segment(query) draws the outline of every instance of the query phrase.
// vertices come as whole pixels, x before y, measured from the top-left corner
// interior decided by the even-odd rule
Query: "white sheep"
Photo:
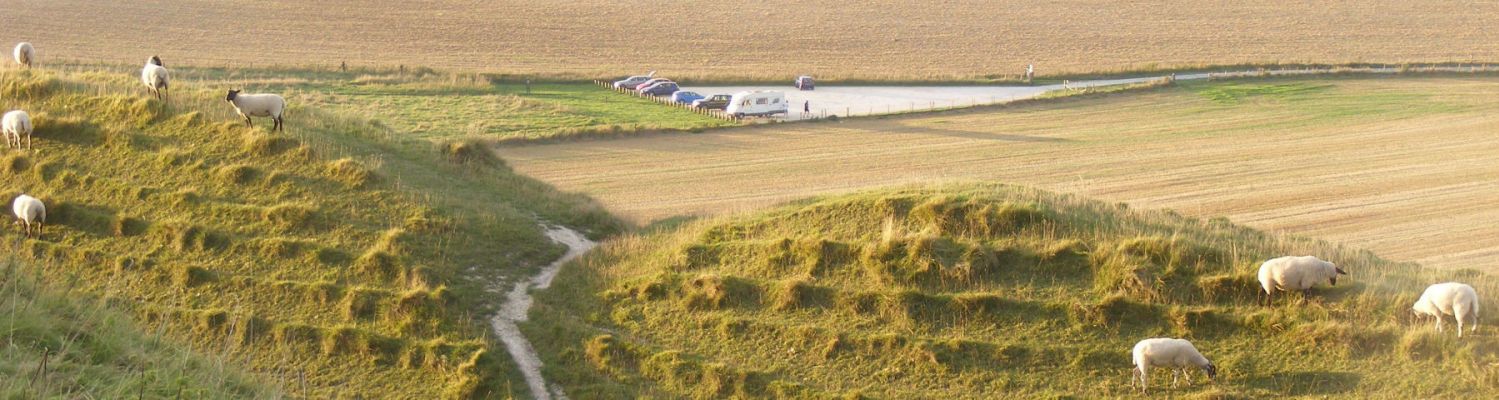
[[[7,146],[20,149],[22,136],[24,136],[27,150],[31,148],[31,139],[33,128],[29,115],[26,111],[18,110],[6,112],[0,120],[0,133],[3,133]]]
[[[1147,392],[1148,386],[1149,370],[1153,367],[1169,368],[1172,372],[1172,386],[1176,387],[1179,373],[1185,376],[1188,384],[1191,385],[1190,368],[1195,367],[1204,371],[1208,379],[1215,379],[1217,371],[1217,367],[1208,360],[1188,340],[1171,338],[1153,338],[1140,341],[1133,347],[1132,360],[1134,366],[1132,384],[1139,383],[1142,392]]]
[[[141,79],[152,95],[159,99],[166,99],[166,94],[169,84],[169,71],[167,70],[159,57],[154,55],[149,58],[147,63],[142,70]]]
[[[34,226],[39,237],[43,232],[43,226],[46,219],[46,209],[44,205],[40,200],[26,194],[22,194],[15,199],[13,203],[13,212],[17,219],[16,223],[23,223],[25,227],[25,236],[30,237]]]
[[[1271,305],[1275,291],[1303,291],[1306,295],[1310,295],[1310,290],[1318,282],[1325,280],[1331,285],[1336,285],[1338,275],[1348,274],[1333,263],[1322,260],[1314,256],[1285,256],[1266,261],[1260,267],[1258,273],[1258,279],[1261,284],[1264,295],[1264,305]]]
[[[272,118],[274,125],[272,131],[284,131],[282,115],[287,102],[281,96],[274,94],[240,94],[241,90],[229,90],[226,99],[235,107],[238,114],[244,118],[248,126],[253,128],[250,116],[268,117]]]
[[[1479,311],[1479,299],[1475,291],[1470,285],[1453,282],[1430,285],[1413,306],[1412,310],[1418,315],[1433,317],[1436,321],[1436,327],[1439,333],[1443,331],[1443,320],[1445,316],[1451,316],[1456,320],[1458,337],[1462,338],[1465,322],[1471,325],[1471,333],[1476,333]]]
[[[31,43],[27,42],[21,42],[14,48],[14,58],[17,63],[29,68],[32,66],[35,59],[35,50]]]

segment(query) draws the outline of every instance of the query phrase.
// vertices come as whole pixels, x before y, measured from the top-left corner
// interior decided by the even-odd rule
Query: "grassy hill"
[[[47,202],[50,226],[43,238],[22,238],[18,230],[5,229],[0,243],[12,249],[46,281],[75,281],[79,291],[107,299],[127,310],[142,327],[257,374],[261,380],[298,396],[386,398],[498,397],[525,390],[504,352],[494,345],[481,318],[499,297],[486,291],[489,284],[528,275],[563,251],[543,235],[539,223],[564,224],[598,235],[618,229],[618,223],[582,198],[554,193],[548,187],[514,174],[472,142],[432,142],[399,136],[364,119],[303,107],[293,96],[285,134],[268,134],[264,125],[247,130],[222,100],[224,87],[186,83],[175,86],[170,103],[146,99],[131,73],[89,69],[25,70],[0,71],[0,98],[7,109],[28,109],[36,125],[36,149],[0,152],[0,196],[7,200],[24,191]]]
[[[156,332],[145,331],[129,316],[103,300],[73,291],[67,284],[48,284],[35,275],[35,270],[9,259],[0,268],[0,324],[5,330],[0,358],[0,399],[57,398],[167,398],[180,395],[191,398],[274,398],[282,393],[250,377],[234,365],[199,354],[163,338]]]
[[[172,70],[174,81],[198,86],[229,87],[249,86],[262,90],[293,95],[299,105],[347,115],[359,115],[406,138],[425,140],[454,140],[519,141],[605,135],[624,135],[663,131],[695,131],[707,128],[729,126],[735,123],[674,107],[665,107],[651,100],[618,94],[586,82],[537,81],[527,86],[525,76],[445,72],[424,68],[353,68],[343,71],[332,68],[276,68],[242,69],[176,67]],[[137,67],[106,64],[71,64],[66,67],[94,71],[107,70],[129,75]]]
[[[1205,220],[1009,186],[949,186],[941,188],[890,190],[808,200],[763,213],[666,224],[616,239],[564,270],[533,312],[552,317],[527,327],[549,362],[547,374],[567,387],[574,398],[666,397],[1079,398],[1129,396],[1129,349],[1140,339],[1158,336],[1188,337],[1221,369],[1214,384],[1171,389],[1164,379],[1154,381],[1158,391],[1191,398],[1260,398],[1278,396],[1361,398],[1471,397],[1499,388],[1499,343],[1490,327],[1464,340],[1436,334],[1427,321],[1414,322],[1407,311],[1426,284],[1455,279],[1471,283],[1482,293],[1499,293],[1499,281],[1471,270],[1425,271],[1415,265],[1388,262],[1366,252],[1306,239],[1270,235],[1217,219]],[[1264,259],[1285,254],[1314,254],[1333,261],[1352,273],[1336,287],[1319,287],[1310,298],[1286,295],[1275,308],[1257,307],[1254,272]]]

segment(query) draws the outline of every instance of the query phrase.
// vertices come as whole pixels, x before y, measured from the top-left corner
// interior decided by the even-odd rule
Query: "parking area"
[[[731,94],[743,91],[780,91],[785,93],[791,110],[783,119],[790,120],[825,117],[835,115],[840,117],[885,114],[1007,102],[1036,96],[1049,91],[1063,89],[1062,84],[1027,86],[818,86],[815,90],[801,91],[789,84],[782,86],[683,86],[681,90],[696,92],[705,96],[717,94]],[[1158,78],[1141,78],[1072,82],[1067,87],[1077,88],[1136,83]]]

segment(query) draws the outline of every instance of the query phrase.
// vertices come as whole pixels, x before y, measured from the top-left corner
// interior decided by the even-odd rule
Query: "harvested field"
[[[1468,2],[1339,1],[1299,4],[1262,0],[1213,3],[1174,0],[1143,5],[1126,2],[1083,3],[1063,1],[995,2],[909,0],[860,4],[827,0],[748,2],[726,7],[720,2],[584,1],[560,2],[430,0],[415,3],[403,1],[136,1],[53,0],[8,3],[0,20],[0,38],[37,42],[42,63],[54,59],[104,60],[137,63],[154,53],[179,64],[253,66],[282,65],[419,65],[455,69],[554,74],[614,75],[652,68],[676,77],[783,79],[805,72],[828,78],[927,80],[991,78],[1018,74],[1032,62],[1040,75],[1238,63],[1491,61],[1499,59],[1499,33],[1487,28],[1499,17],[1499,4]]]
[[[1499,271],[1499,145],[1493,134],[1499,130],[1499,78],[1299,80],[1190,83],[1144,93],[1071,100],[992,111],[961,112],[897,118],[743,128],[698,135],[667,135],[620,140],[508,148],[497,150],[517,171],[548,181],[563,190],[589,193],[618,214],[642,224],[682,214],[717,214],[763,207],[788,200],[878,186],[973,180],[1011,182],[1152,208],[1169,208],[1200,217],[1223,216],[1255,227],[1322,238],[1373,250],[1383,256],[1438,267]]]

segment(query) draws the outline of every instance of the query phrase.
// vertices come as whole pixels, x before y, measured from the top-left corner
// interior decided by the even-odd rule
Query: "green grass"
[[[662,131],[689,131],[733,125],[733,123],[644,99],[619,94],[586,82],[538,80],[527,88],[526,78],[465,73],[449,73],[420,68],[404,70],[386,69],[360,69],[341,72],[317,69],[288,69],[231,70],[210,68],[179,68],[172,70],[175,81],[198,86],[229,87],[246,87],[253,91],[268,91],[286,94],[295,105],[360,116],[403,137],[440,141],[470,139],[493,141],[519,141],[591,135],[607,135]],[[67,68],[95,70],[117,66],[67,66]]]
[[[567,387],[572,398],[673,397],[1071,398],[1129,397],[1129,349],[1140,339],[1160,336],[1189,337],[1221,370],[1217,382],[1173,389],[1161,379],[1154,381],[1155,392],[1190,398],[1256,398],[1279,397],[1398,398],[1467,397],[1499,388],[1499,343],[1490,327],[1462,341],[1432,332],[1430,321],[1413,321],[1407,309],[1427,283],[1462,279],[1485,293],[1499,292],[1499,280],[1470,270],[1437,272],[1381,259],[1370,253],[1303,238],[1276,236],[1234,225],[1223,219],[1202,220],[1017,187],[984,185],[886,190],[805,201],[763,213],[665,224],[614,239],[562,271],[551,290],[540,295],[533,322],[526,327],[548,364],[548,375]],[[1315,254],[1334,261],[1353,274],[1334,287],[1319,287],[1311,297],[1283,296],[1274,309],[1256,306],[1255,271],[1262,260],[1285,254]]]
[[[189,398],[272,398],[282,396],[282,392],[254,379],[223,358],[199,354],[159,335],[149,326],[138,325],[128,314],[107,304],[113,299],[82,295],[67,284],[47,284],[30,268],[9,260],[0,266],[0,322],[4,332],[0,361],[0,398],[172,398],[180,395]]]
[[[59,70],[7,70],[0,73],[0,96],[6,107],[29,110],[36,128],[36,150],[4,152],[0,196],[8,200],[23,192],[42,198],[50,209],[46,236],[27,240],[8,228],[0,239],[48,281],[75,281],[79,292],[114,298],[134,318],[172,340],[215,355],[273,385],[313,397],[418,398],[506,397],[524,386],[503,350],[490,338],[484,317],[500,296],[485,291],[492,282],[526,276],[561,253],[562,249],[542,235],[538,222],[564,224],[598,236],[617,231],[621,225],[585,198],[556,193],[544,184],[516,175],[472,141],[433,141],[401,135],[359,116],[321,110],[292,100],[285,134],[269,134],[265,125],[244,129],[223,101],[222,87],[186,80],[175,87],[170,104],[146,99],[131,74],[108,69],[75,68]]]

